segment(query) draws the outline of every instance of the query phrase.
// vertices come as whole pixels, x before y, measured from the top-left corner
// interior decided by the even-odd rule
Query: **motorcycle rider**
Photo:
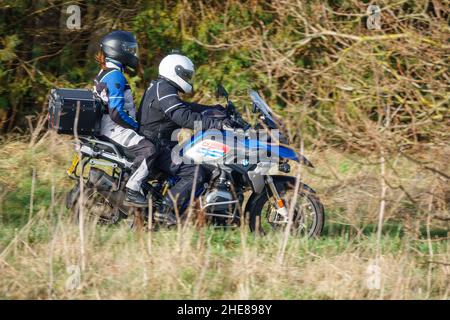
[[[183,163],[175,164],[171,158],[171,150],[178,142],[171,140],[173,131],[182,128],[194,129],[194,123],[200,121],[204,130],[211,129],[221,129],[225,126],[232,127],[234,123],[229,119],[219,120],[203,116],[201,112],[208,108],[223,108],[219,105],[209,106],[186,102],[180,98],[180,93],[189,94],[193,91],[193,78],[195,70],[193,62],[186,56],[179,54],[170,54],[163,58],[159,65],[159,76],[157,80],[152,82],[146,91],[139,109],[138,120],[140,124],[139,132],[151,141],[159,143],[160,154],[155,164],[157,168],[180,179],[169,191],[162,205],[155,215],[158,220],[165,220],[167,224],[176,224],[176,219],[173,211],[177,207],[181,213],[184,208],[180,208],[190,196],[193,186],[197,191],[199,186],[204,183],[205,173],[200,165],[195,176],[196,165]]]
[[[141,184],[147,176],[157,155],[157,150],[154,144],[137,133],[139,123],[135,120],[136,112],[130,87],[124,75],[127,68],[136,69],[139,61],[137,53],[138,46],[135,37],[129,32],[119,30],[111,32],[102,38],[100,45],[100,51],[95,58],[102,68],[94,80],[94,91],[102,100],[107,107],[107,114],[103,115],[101,123],[101,135],[109,140],[125,149],[130,156],[134,157],[132,173],[126,185],[126,196],[123,204],[139,207],[145,207],[149,205],[141,190]]]

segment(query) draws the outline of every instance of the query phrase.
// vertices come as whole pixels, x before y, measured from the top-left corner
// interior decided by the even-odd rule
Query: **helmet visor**
[[[194,70],[185,69],[183,66],[179,65],[178,64],[175,68],[175,71],[177,75],[185,81],[190,84],[192,84],[192,80],[194,75]]]
[[[137,43],[131,42],[125,42],[123,43],[122,44],[122,48],[124,51],[129,53],[135,56],[136,57],[138,57],[138,47]]]

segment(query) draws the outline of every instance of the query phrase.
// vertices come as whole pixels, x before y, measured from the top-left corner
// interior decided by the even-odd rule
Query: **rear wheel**
[[[83,213],[86,220],[91,221],[96,221],[97,224],[104,225],[109,225],[116,224],[121,220],[127,217],[126,213],[122,212],[119,208],[114,207],[109,201],[93,188],[85,187],[84,194],[82,198],[77,185],[68,193],[66,203],[67,207],[71,209],[73,222],[79,223],[80,213],[81,209],[83,209]]]
[[[300,237],[315,237],[321,234],[324,224],[324,207],[311,189],[304,185],[301,185],[295,197],[295,185],[287,181],[278,181],[274,183],[290,215],[292,209],[293,220],[291,224],[291,234]],[[274,199],[266,193],[260,196],[255,202],[253,206],[248,210],[250,229],[263,234],[285,230],[288,220],[278,213]]]

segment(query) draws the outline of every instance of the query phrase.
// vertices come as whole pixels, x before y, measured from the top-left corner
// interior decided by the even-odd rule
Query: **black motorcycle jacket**
[[[202,116],[201,112],[209,108],[217,108],[217,106],[206,106],[194,103],[189,103],[182,100],[179,96],[179,89],[169,81],[163,78],[151,82],[142,99],[137,116],[137,120],[139,124],[139,133],[152,141],[164,144],[177,144],[170,141],[173,131],[180,128],[185,128],[194,129],[194,122],[201,121],[203,130],[212,129],[221,129],[223,126],[223,121]]]

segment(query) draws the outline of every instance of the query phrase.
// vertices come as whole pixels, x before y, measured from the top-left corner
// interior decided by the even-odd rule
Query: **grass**
[[[304,180],[318,190],[327,210],[327,218],[323,236],[314,240],[290,238],[283,259],[280,261],[281,234],[275,234],[259,237],[242,229],[224,230],[211,227],[162,230],[155,232],[131,232],[125,224],[103,228],[90,223],[85,226],[84,234],[85,266],[83,270],[80,252],[80,235],[78,226],[70,222],[69,214],[63,205],[63,198],[71,183],[64,175],[64,169],[70,163],[71,147],[64,138],[48,135],[31,147],[24,139],[3,141],[0,152],[0,299],[280,299],[448,299],[450,290],[448,224],[432,220],[431,224],[424,223],[427,216],[420,201],[422,191],[435,181],[431,176],[420,176],[421,184],[416,183],[415,176],[410,174],[415,168],[400,163],[397,168],[405,174],[396,177],[397,182],[409,181],[410,185],[404,185],[417,202],[411,205],[395,188],[390,192],[381,242],[381,255],[377,256],[377,190],[376,167],[366,165],[351,156],[331,151],[311,154],[321,175],[320,179],[314,172],[304,172]],[[380,287],[370,289],[374,278],[374,265],[380,269]],[[33,189],[33,209],[30,216],[30,200]],[[33,187],[33,167],[36,175]]]
[[[81,273],[80,288],[70,290],[67,283],[73,274],[69,266],[80,266],[78,229],[62,215],[53,222],[39,219],[34,227],[15,238],[2,265],[1,298],[62,299],[76,298],[139,299],[203,299],[342,299],[365,298],[408,299],[447,298],[448,292],[448,267],[436,264],[429,275],[428,247],[419,242],[411,242],[397,236],[386,236],[381,244],[383,254],[379,264],[382,276],[381,290],[369,290],[366,284],[370,276],[367,271],[376,255],[375,237],[365,237],[358,240],[349,240],[343,237],[323,237],[317,240],[291,239],[288,245],[284,262],[280,265],[277,260],[281,239],[277,234],[256,239],[252,234],[242,234],[240,230],[226,231],[207,228],[200,230],[190,228],[182,236],[175,230],[146,233],[132,233],[124,226],[101,228],[89,225],[86,230],[86,268]],[[434,260],[444,260],[448,253],[448,243],[433,243]]]

